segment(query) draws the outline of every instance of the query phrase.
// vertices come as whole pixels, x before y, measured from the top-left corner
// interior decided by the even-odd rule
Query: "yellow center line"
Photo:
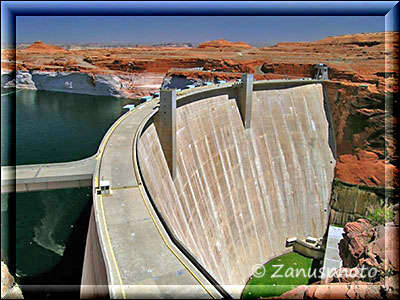
[[[107,132],[106,136],[103,143],[101,144],[100,148],[96,157],[96,160],[100,159],[102,156],[105,146],[106,146],[111,135],[114,131],[120,124],[123,121],[129,116],[133,113],[142,108],[137,106],[132,110],[126,113],[118,120],[112,126],[112,127],[109,132]],[[154,99],[148,102],[149,103],[159,98],[154,98]]]
[[[156,227],[164,243],[167,247],[174,255],[178,260],[189,272],[199,283],[213,299],[217,298],[210,292],[199,278],[193,272],[171,247],[167,241],[156,221],[150,209],[145,200],[145,198],[141,187],[139,187],[139,190],[141,194],[144,203],[148,212],[152,219],[152,220]]]
[[[110,250],[114,264],[116,268],[117,273],[120,283],[122,290],[123,299],[126,299],[125,289],[123,284],[122,279],[113,250],[112,249],[111,240],[108,231],[105,216],[103,202],[102,197],[103,196],[99,195],[99,200],[102,213],[102,214],[107,240]]]
[[[132,186],[117,187],[110,187],[111,190],[118,190],[129,189],[139,187],[136,185],[130,185]]]
[[[148,205],[145,200],[145,197],[142,190],[142,187],[138,187],[140,192],[144,203],[148,212],[160,235],[164,243],[167,247],[174,255],[178,260],[188,271],[199,283],[213,299],[217,299],[207,288],[197,276],[193,272],[171,247],[168,243],[166,239],[156,221]],[[103,222],[107,239],[108,246],[110,250],[114,265],[117,272],[122,290],[123,298],[126,299],[125,289],[123,283],[122,279],[116,259],[113,250],[110,237],[108,231],[105,215],[104,209],[103,200],[101,195],[99,195],[99,199],[102,215]],[[134,112],[140,108],[137,107],[131,111],[127,113],[116,122],[107,134],[100,148],[96,157],[96,161],[102,158],[104,149],[109,140],[110,136],[119,125],[123,121]],[[136,154],[134,157],[134,168],[138,179],[140,178],[135,158]],[[137,130],[135,135],[133,151],[136,153],[136,141],[138,136],[139,130]],[[98,189],[99,185],[99,177],[95,177],[96,186]],[[139,128],[143,126],[144,119],[139,127]],[[159,99],[156,98],[149,102],[152,102]]]
[[[115,268],[117,272],[122,290],[123,298],[126,299],[125,289],[119,269],[111,243],[111,240],[108,231],[105,215],[102,196],[99,194],[99,199],[102,215],[103,223],[105,230],[106,235],[108,244],[112,257]],[[104,141],[103,141],[96,157],[96,161],[102,158],[104,149],[108,142],[111,135],[114,131],[120,124],[124,120],[133,113],[139,109],[137,106],[136,108],[128,112],[115,123],[113,124],[111,129],[107,132]],[[95,177],[96,188],[99,188],[99,177]],[[156,98],[149,102],[152,102],[158,98]],[[100,169],[99,172],[100,174]]]
[[[144,185],[140,184],[139,186],[139,190],[141,194],[142,198],[142,199],[151,218],[159,233],[164,243],[167,247],[174,255],[178,260],[189,272],[198,282],[214,300],[216,298],[208,289],[198,277],[193,272],[172,248],[167,241],[167,240],[158,224],[145,199],[146,199],[144,194],[142,190]],[[140,182],[140,178],[136,157],[136,148],[137,140],[140,129],[143,125],[145,119],[144,119],[136,132],[133,144],[133,166],[137,177],[138,183]]]

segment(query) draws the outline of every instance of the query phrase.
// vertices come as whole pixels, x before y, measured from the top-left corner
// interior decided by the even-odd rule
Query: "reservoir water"
[[[13,158],[17,165],[62,162],[81,159],[95,154],[103,136],[114,121],[123,114],[122,107],[128,103],[136,103],[130,99],[120,99],[116,98],[43,91],[32,91],[22,90],[15,93],[2,89],[1,105],[2,109],[1,122],[1,166],[13,165]],[[78,189],[70,189],[1,195],[2,259],[8,260],[9,246],[6,242],[8,232],[15,236],[15,248],[16,272],[24,293],[24,285],[80,285],[80,281],[86,237],[92,197],[91,188],[82,188]],[[11,207],[15,208],[15,218],[9,216],[8,212]],[[52,294],[45,293],[41,296],[52,297]],[[79,290],[78,286],[72,291],[76,294]]]

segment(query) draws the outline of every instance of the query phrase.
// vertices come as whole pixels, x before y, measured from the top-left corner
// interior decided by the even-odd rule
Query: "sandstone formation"
[[[121,83],[119,96],[137,98],[157,91],[161,86],[172,87],[167,83],[179,78],[180,82],[199,85],[206,81],[224,80],[229,81],[238,79],[243,72],[255,73],[255,79],[267,79],[312,77],[315,73],[314,65],[321,62],[328,65],[331,82],[325,84],[330,103],[337,140],[337,158],[336,178],[352,184],[391,188],[398,186],[397,180],[398,172],[394,162],[398,159],[395,149],[396,145],[394,137],[396,122],[392,112],[399,109],[394,94],[398,89],[398,32],[380,32],[329,37],[320,41],[293,43],[279,43],[273,47],[253,48],[243,44],[221,40],[202,43],[197,48],[181,47],[145,47],[69,50],[62,49],[36,42],[25,50],[2,50],[2,71],[16,69],[25,72],[75,72],[99,75],[117,75]]]
[[[37,90],[46,90],[73,93],[77,93],[95,95],[120,96],[122,84],[119,77],[112,74],[98,74],[95,76],[91,74],[84,73],[64,72],[43,72],[33,71],[30,75]],[[17,86],[18,84],[18,74],[17,76]]]
[[[365,218],[369,213],[372,207],[380,208],[386,200],[395,202],[394,196],[396,197],[393,191],[380,188],[372,189],[367,186],[353,185],[335,179],[333,186],[330,204],[331,211],[330,212],[330,223],[343,226],[348,222],[352,222],[360,218]]]
[[[398,102],[394,96],[398,89],[398,32],[382,32],[329,37],[320,41],[296,43],[279,43],[272,47],[254,48],[241,42],[234,43],[223,40],[205,42],[196,48],[180,47],[146,47],[70,50],[38,42],[23,50],[2,50],[2,87],[13,79],[4,70],[17,71],[16,82],[18,87],[56,90],[73,92],[103,94],[136,98],[159,90],[162,84],[167,87],[177,78],[185,83],[200,85],[206,81],[237,80],[243,72],[254,73],[256,79],[269,79],[313,77],[315,73],[314,65],[321,62],[327,64],[331,80],[325,86],[332,113],[337,144],[337,155],[336,178],[357,185],[392,188],[398,186],[396,161],[398,157],[395,151],[394,127],[397,121],[392,112],[398,110]],[[353,229],[349,224],[348,246],[354,253],[344,259],[355,265],[354,259],[362,256],[365,264],[376,264],[383,258],[375,253],[383,248],[382,235],[388,229],[371,229],[362,222]],[[339,284],[335,291],[344,291],[348,297],[374,297],[381,289],[381,285],[373,285],[365,289],[364,284],[346,283],[351,287],[345,287],[343,282],[329,284],[328,290],[321,290],[324,286],[299,287],[296,293],[316,298],[331,295],[333,286]],[[188,190],[189,185],[182,185],[173,196],[198,195],[199,190]],[[362,237],[372,235],[376,241],[372,246],[366,246],[364,237],[354,241],[350,237],[360,233]],[[389,286],[398,286],[398,273],[385,283]],[[222,165],[215,156],[210,159],[216,166],[212,171],[221,171]],[[225,142],[224,138],[234,138],[223,131],[218,138],[221,143]],[[199,225],[200,219],[195,216],[189,222],[190,226]],[[243,168],[248,175],[257,170],[257,166]],[[269,183],[259,193],[260,197],[273,186]],[[217,256],[222,245],[216,243],[213,250]],[[236,196],[246,198],[243,190],[238,190]],[[232,255],[233,249],[225,249],[227,258]],[[198,173],[191,180],[201,182]],[[308,232],[317,228],[315,224],[308,228]],[[208,266],[213,264],[212,258],[207,258]],[[229,185],[225,184],[219,194],[224,192]],[[285,181],[279,189],[286,191]],[[252,251],[257,253],[257,246],[252,245]],[[215,275],[222,277],[228,275],[222,272]],[[248,270],[238,270],[247,276]],[[265,159],[272,165],[271,157]],[[236,205],[246,205],[243,200]],[[181,236],[189,237],[182,231]],[[228,132],[230,124],[225,124]],[[246,141],[244,133],[241,138]],[[283,208],[276,204],[278,210]],[[230,216],[227,210],[225,217]],[[273,246],[265,245],[265,249]]]
[[[302,285],[288,292],[286,292],[277,298],[260,298],[263,299],[387,299],[387,297],[381,297],[381,287],[377,285],[373,285],[369,283],[354,284],[333,283],[328,285]]]
[[[220,50],[218,49],[233,48],[248,48],[246,49],[252,48],[251,46],[243,42],[236,42],[236,43],[228,41],[222,38],[222,39],[217,40],[213,41],[210,41],[199,44],[197,48],[202,49],[215,49]]]
[[[339,253],[343,261],[343,267],[337,270],[327,283],[317,282],[310,286],[303,285],[281,295],[279,299],[397,299],[399,295],[399,214],[397,205],[395,209],[396,215],[394,223],[389,223],[374,227],[365,219],[360,219],[355,222],[347,223],[344,229],[343,238],[339,245]]]
[[[19,286],[15,283],[14,278],[9,272],[7,265],[2,261],[1,262],[1,298],[4,299],[23,299],[23,296]]]
[[[47,52],[47,53],[51,52],[64,53],[68,52],[67,50],[61,47],[53,45],[43,43],[42,41],[39,41],[35,42],[25,49],[21,51],[26,51],[32,53],[32,52],[36,53],[40,53]]]
[[[16,74],[15,81],[15,85],[19,88],[25,89],[36,90],[37,89],[34,82],[32,80],[32,74],[31,74],[28,72],[19,72],[19,70]]]
[[[339,244],[340,255],[343,261],[343,268],[361,268],[363,265],[369,268],[377,268],[378,274],[374,281],[381,281],[386,273],[399,274],[399,247],[398,226],[393,223],[374,227],[365,219],[359,219],[358,221],[349,223],[344,227],[344,237]]]
[[[13,81],[15,86],[15,72],[11,70],[6,70],[2,69],[1,72],[1,87],[3,87],[8,83]]]

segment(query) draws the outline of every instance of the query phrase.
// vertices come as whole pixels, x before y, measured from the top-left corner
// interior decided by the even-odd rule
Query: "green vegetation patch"
[[[384,201],[380,201],[380,206],[375,207],[371,205],[367,207],[367,219],[375,226],[383,224],[394,221],[394,215],[395,215],[394,211],[393,204],[389,203],[385,203]]]
[[[300,285],[309,284],[318,280],[319,276],[318,269],[320,268],[319,261],[315,261],[312,259],[293,252],[278,257],[259,267],[249,280],[243,292],[242,297],[244,299],[250,299],[262,297],[269,297],[278,296],[287,291],[291,290]]]

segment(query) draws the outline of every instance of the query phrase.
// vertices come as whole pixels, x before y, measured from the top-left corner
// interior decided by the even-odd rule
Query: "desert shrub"
[[[366,216],[369,221],[375,225],[386,224],[384,223],[392,222],[394,219],[394,215],[393,204],[391,203],[385,203],[382,199],[379,206],[375,206],[371,205],[367,207],[367,216]]]

